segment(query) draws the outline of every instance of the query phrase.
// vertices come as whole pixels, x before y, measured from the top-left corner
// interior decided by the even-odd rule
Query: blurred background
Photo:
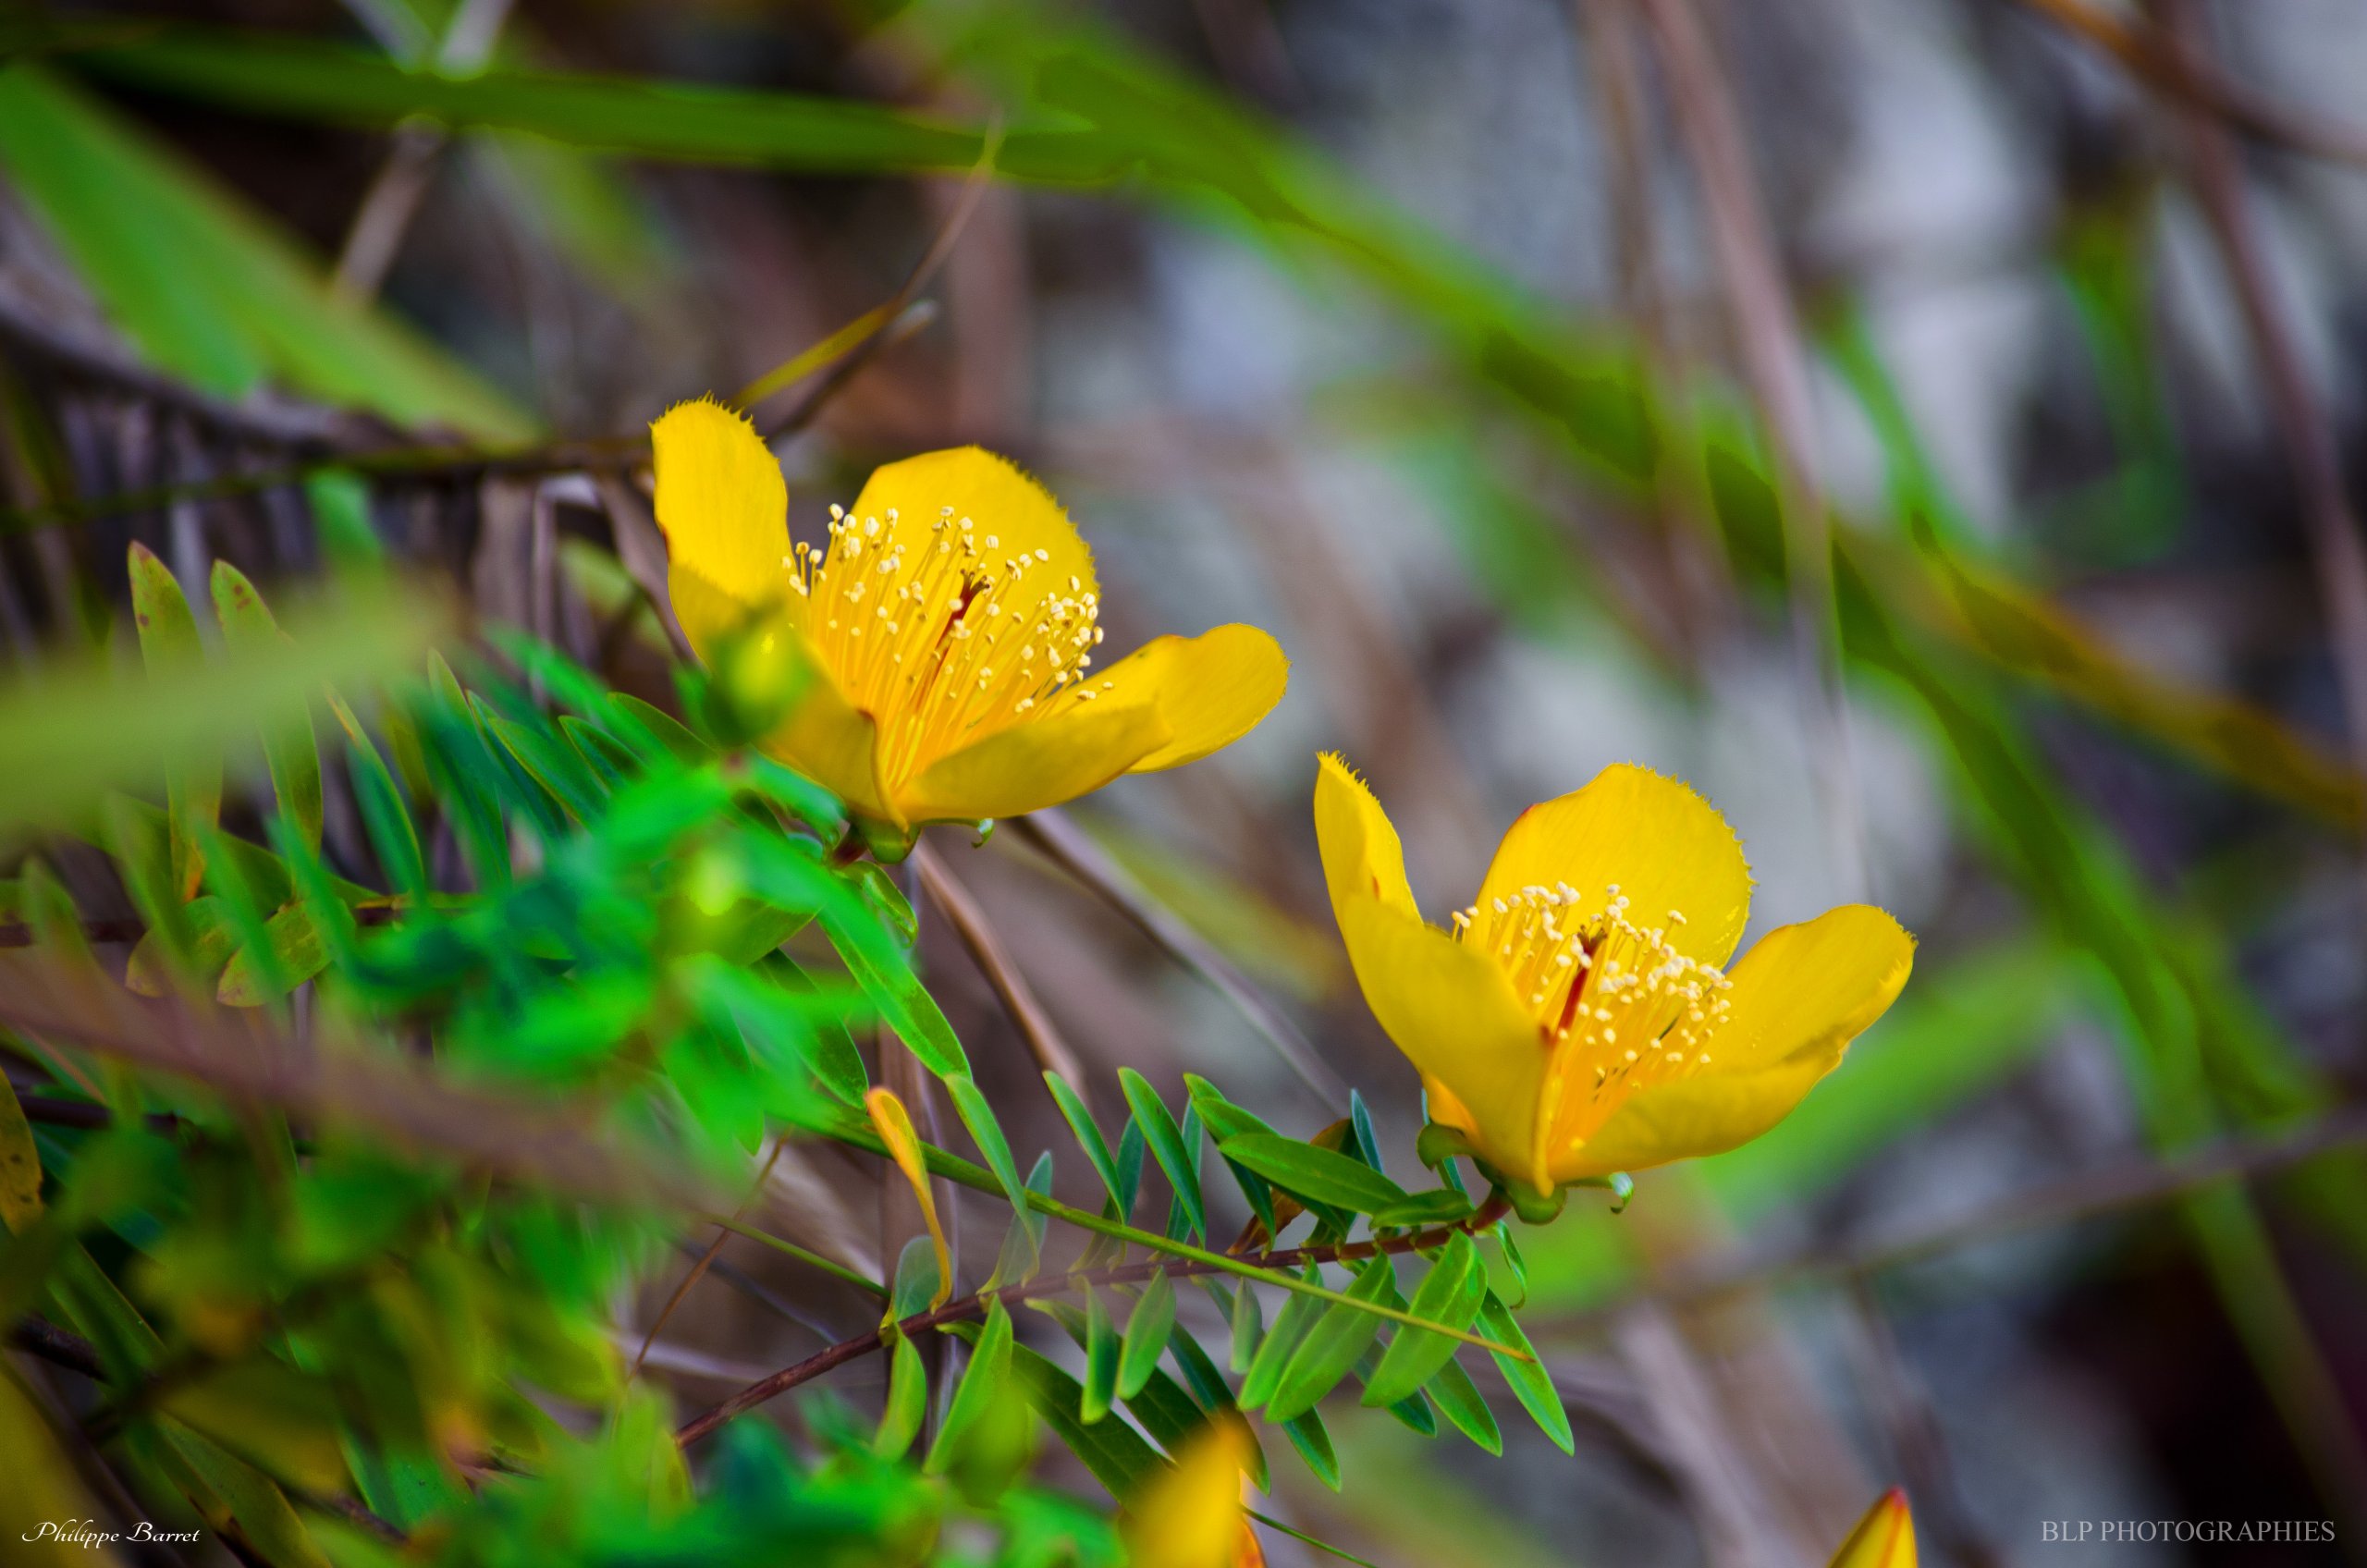
[[[1935,1562],[2367,1562],[2367,1186],[2361,1186],[2367,584],[2350,459],[2367,350],[2367,9],[2332,0],[1140,0],[1081,6],[227,0],[148,9],[29,6],[0,69],[0,645],[23,668],[91,640],[131,650],[119,562],[146,541],[198,592],[215,557],[270,584],[383,553],[452,582],[474,617],[541,631],[621,687],[668,701],[669,648],[635,442],[671,400],[758,383],[804,539],[880,459],[969,441],[1015,456],[1062,497],[1098,553],[1113,648],[1239,619],[1271,629],[1294,658],[1290,695],[1249,740],[1185,771],[1122,781],[1059,818],[936,843],[1065,1047],[1100,1084],[1131,1064],[1172,1095],[1189,1070],[1303,1136],[1363,1090],[1392,1160],[1411,1166],[1419,1085],[1365,1011],[1328,916],[1307,809],[1318,750],[1343,751],[1395,817],[1430,916],[1462,906],[1513,815],[1625,760],[1689,778],[1738,828],[1758,878],[1752,933],[1861,898],[1892,909],[1921,942],[1906,998],[1785,1126],[1729,1157],[1642,1175],[1624,1214],[1582,1193],[1552,1229],[1527,1232],[1529,1313],[1578,1427],[1575,1460],[1509,1421],[1502,1460],[1362,1414],[1336,1418],[1345,1491],[1278,1463],[1281,1513],[1380,1563],[1815,1563],[1881,1486],[1907,1484]],[[928,912],[923,964],[1018,1142],[1057,1142],[1036,1054],[947,920]],[[695,1293],[654,1363],[698,1404],[816,1342],[745,1292]],[[2049,1520],[2331,1520],[2335,1545],[2047,1544]],[[792,1234],[869,1221],[831,1163],[775,1185],[769,1222]],[[1084,864],[1138,888],[1149,932],[1079,890]],[[761,1287],[791,1272],[735,1242],[723,1260]],[[877,1366],[833,1380],[872,1399]]]

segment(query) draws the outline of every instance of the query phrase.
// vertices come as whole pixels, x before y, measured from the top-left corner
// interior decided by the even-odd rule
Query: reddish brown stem
[[[695,1443],[739,1415],[826,1372],[884,1348],[892,1333],[908,1336],[950,1323],[984,1316],[993,1300],[1012,1304],[1093,1287],[1143,1282],[1158,1273],[1188,1278],[1223,1271],[1219,1266],[1191,1259],[1154,1260],[1070,1272],[980,1292],[832,1345],[748,1387],[681,1426],[677,1440],[684,1448]],[[1398,1254],[1443,1245],[1458,1233],[1484,1231],[1510,1211],[1509,1200],[1496,1192],[1473,1214],[1451,1225],[1354,1243],[1325,1243],[1269,1252],[1245,1261],[1267,1269],[1292,1270],[1311,1263],[1352,1262],[1384,1254]]]

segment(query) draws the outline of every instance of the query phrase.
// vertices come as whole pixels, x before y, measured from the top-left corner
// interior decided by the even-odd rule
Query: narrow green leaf
[[[972,1348],[969,1361],[923,1467],[926,1474],[941,1475],[949,1467],[963,1435],[1003,1396],[1010,1386],[1012,1353],[1014,1334],[1012,1320],[1000,1295],[991,1299],[983,1332]]]
[[[1209,1416],[1238,1410],[1233,1393],[1217,1364],[1180,1320],[1171,1329],[1168,1346],[1196,1405]],[[1253,1484],[1262,1490],[1268,1488],[1269,1476],[1263,1449],[1254,1424],[1245,1422],[1242,1428],[1250,1438],[1251,1456],[1247,1473]],[[1162,1376],[1155,1373],[1147,1387],[1155,1387]]]
[[[1473,1442],[1491,1454],[1501,1455],[1503,1447],[1501,1431],[1490,1407],[1460,1363],[1451,1358],[1432,1378],[1426,1390],[1445,1418]]]
[[[144,934],[129,957],[124,980],[127,988],[140,995],[165,997],[170,988],[169,974],[176,968],[209,985],[231,958],[239,938],[226,901],[215,895],[200,895],[180,911],[189,948],[177,957],[168,951],[166,933],[153,929]],[[216,836],[208,833],[200,843],[211,843]],[[215,873],[210,862],[205,870],[210,879]]]
[[[1107,1305],[1108,1292],[1088,1286],[1085,1291],[1085,1375],[1079,1418],[1089,1425],[1107,1415],[1115,1394],[1122,1346]]]
[[[1178,1124],[1146,1078],[1131,1067],[1121,1067],[1120,1077],[1123,1094],[1146,1136],[1150,1151],[1170,1181],[1177,1200],[1183,1205],[1191,1222],[1193,1236],[1206,1238],[1207,1219],[1197,1169],[1196,1148],[1186,1146]]]
[[[1139,1121],[1130,1115],[1122,1131],[1116,1156],[1116,1164],[1119,1181],[1119,1218],[1122,1220],[1130,1219],[1139,1190],[1140,1181],[1147,1144]]]
[[[1230,1318],[1229,1364],[1235,1374],[1246,1374],[1265,1338],[1260,1305],[1254,1289],[1245,1284],[1236,1289]]]
[[[1176,1293],[1169,1275],[1163,1271],[1153,1275],[1134,1308],[1126,1326],[1116,1378],[1116,1390],[1122,1398],[1131,1400],[1144,1386],[1164,1353],[1176,1317]]]
[[[1496,1352],[1494,1358],[1515,1395],[1552,1441],[1566,1453],[1575,1453],[1574,1438],[1565,1408],[1546,1367],[1534,1357],[1533,1348],[1511,1312],[1492,1290],[1487,1291],[1478,1321],[1490,1338],[1529,1354],[1531,1359],[1523,1361]]]
[[[605,807],[608,791],[590,767],[563,741],[537,728],[511,720],[493,709],[481,696],[472,696],[472,702],[485,731],[505,748],[512,760],[564,807],[578,823],[597,821]]]
[[[264,728],[263,734],[267,766],[279,810],[293,820],[307,843],[317,849],[323,833],[324,803],[322,772],[313,721],[309,711]],[[260,594],[247,578],[227,561],[215,561],[211,575],[211,594],[227,648],[262,653],[291,646]]]
[[[1457,1231],[1415,1292],[1409,1308],[1414,1314],[1460,1329],[1468,1328],[1478,1314],[1486,1288],[1486,1272],[1476,1243],[1468,1234]],[[1397,1329],[1366,1390],[1363,1402],[1368,1407],[1386,1406],[1413,1396],[1453,1355],[1458,1342],[1428,1331],[1402,1328]]]
[[[249,942],[231,957],[218,982],[216,998],[230,1006],[253,1007],[283,995],[325,970],[331,958],[325,937],[305,904],[288,904],[272,916],[265,925],[267,954]]]
[[[564,737],[595,774],[603,787],[611,793],[640,773],[639,759],[631,749],[585,719],[563,714],[556,721]]]
[[[1081,1417],[1083,1389],[1074,1378],[1027,1346],[1012,1344],[1011,1370],[1039,1415],[1114,1498],[1130,1495],[1140,1481],[1164,1463],[1139,1433],[1121,1419],[1105,1419],[1087,1426]]]
[[[448,425],[479,439],[508,441],[530,437],[533,424],[470,374],[392,317],[337,296],[317,263],[269,217],[123,116],[36,62],[20,56],[0,73],[0,169],[72,259],[76,272],[152,363],[214,394],[241,398],[271,376],[321,402],[370,409],[400,425]]]
[[[43,1175],[38,1147],[13,1085],[0,1076],[0,1222],[10,1234],[20,1233],[40,1218],[43,1207],[41,1193]]]
[[[1313,1409],[1351,1371],[1379,1334],[1380,1319],[1346,1303],[1330,1305],[1294,1350],[1264,1409],[1268,1421],[1283,1422]],[[1395,1292],[1392,1260],[1384,1254],[1367,1261],[1346,1293],[1355,1302],[1387,1302]]]
[[[1047,1071],[1043,1075],[1048,1088],[1079,1145],[1100,1178],[1114,1205],[1122,1202],[1119,1170],[1105,1138],[1080,1096],[1059,1074]],[[1118,1217],[1126,1217],[1122,1207]]]
[[[655,750],[629,731],[621,737],[633,746],[645,764],[656,764],[667,755],[682,764],[695,766],[714,759],[717,750],[671,716],[642,699],[624,692],[611,693],[611,702],[644,729],[658,749]]]
[[[1465,1219],[1477,1210],[1467,1195],[1446,1186],[1409,1195],[1404,1199],[1372,1212],[1371,1219],[1376,1227],[1426,1227],[1451,1223]]]
[[[1316,1202],[1359,1213],[1370,1213],[1404,1202],[1408,1195],[1395,1182],[1357,1159],[1275,1133],[1248,1133],[1220,1143],[1220,1151],[1285,1190]]]
[[[349,704],[332,692],[329,700],[332,712],[346,733],[351,778],[366,833],[389,882],[389,889],[411,900],[414,908],[424,908],[430,887],[415,824],[393,776],[377,747]]]
[[[1350,1115],[1354,1149],[1358,1158],[1377,1173],[1386,1174],[1380,1150],[1378,1138],[1367,1103],[1358,1090],[1350,1088]]]
[[[1261,1339],[1244,1375],[1237,1399],[1245,1408],[1257,1408],[1270,1398],[1298,1345],[1327,1308],[1322,1299],[1303,1293],[1292,1293]],[[1308,1283],[1320,1283],[1320,1269],[1310,1262],[1300,1276]]]
[[[252,1466],[193,1429],[168,1418],[157,1423],[167,1440],[228,1509],[241,1537],[274,1568],[330,1568],[330,1564],[277,1484]]]
[[[942,1080],[959,1117],[997,1177],[1017,1217],[1028,1211],[1028,1197],[1007,1139],[986,1096],[970,1077],[963,1073]],[[1032,1235],[1025,1225],[1014,1225],[1019,1234],[1032,1241]],[[1022,1272],[1032,1274],[1035,1259],[1029,1256]]]
[[[880,1423],[872,1446],[874,1454],[889,1459],[901,1458],[917,1437],[926,1416],[927,1399],[927,1374],[923,1360],[909,1335],[898,1334],[892,1349],[889,1381]]]
[[[1341,1476],[1338,1459],[1327,1428],[1318,1412],[1309,1410],[1282,1425],[1285,1434],[1312,1474],[1328,1488],[1335,1491],[1340,1490]]]
[[[188,674],[204,667],[207,655],[183,590],[165,563],[142,544],[134,543],[129,551],[131,597],[143,664],[152,676],[167,672]],[[223,788],[220,749],[192,749],[166,766],[172,885],[176,903],[193,898],[202,884],[202,856],[198,845],[201,835],[218,825]]]
[[[152,965],[160,959],[182,974],[195,977],[196,934],[179,888],[179,865],[171,834],[151,831],[153,816],[129,797],[111,792],[102,799],[102,818],[105,845],[114,856],[126,888],[148,927],[144,943]],[[191,843],[191,864],[202,873],[202,843],[211,825],[198,824]]]
[[[894,1274],[891,1293],[883,1321],[893,1322],[928,1311],[942,1282],[935,1256],[935,1242],[928,1234],[911,1237],[901,1250]]]

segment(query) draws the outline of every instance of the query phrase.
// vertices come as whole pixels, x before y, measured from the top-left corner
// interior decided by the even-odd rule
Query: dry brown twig
[[[2333,417],[2302,361],[2298,330],[2270,281],[2269,263],[2233,141],[2215,118],[2190,109],[2181,115],[2193,189],[2231,285],[2296,485],[2345,712],[2349,751],[2355,770],[2367,776],[2367,550],[2347,489]],[[2191,67],[2206,57],[2201,21],[2187,0],[2158,0],[2165,46],[2180,67]]]
[[[1752,171],[1742,125],[1726,80],[1692,0],[1637,0],[1654,39],[1676,128],[1699,182],[1708,232],[1726,296],[1743,375],[1768,431],[1784,544],[1796,678],[1809,732],[1820,803],[1839,886],[1860,896],[1870,890],[1862,808],[1856,778],[1833,576],[1833,522],[1822,479],[1808,355]]]
[[[1222,995],[1256,1028],[1299,1080],[1326,1105],[1344,1112],[1349,1089],[1285,1014],[1212,945],[1147,893],[1062,811],[1049,808],[1004,824],[1088,890],[1127,919],[1172,959]]]
[[[1015,1024],[1041,1069],[1059,1075],[1082,1095],[1088,1084],[1082,1066],[1024,977],[995,934],[992,925],[967,888],[930,844],[917,844],[910,858],[921,889],[942,913]]]

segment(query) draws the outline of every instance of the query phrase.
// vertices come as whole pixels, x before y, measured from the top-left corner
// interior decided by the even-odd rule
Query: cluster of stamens
[[[1630,899],[1614,883],[1591,913],[1579,890],[1565,883],[1551,888],[1534,884],[1453,915],[1455,936],[1486,952],[1500,965],[1538,1023],[1540,1047],[1551,1054],[1544,1088],[1552,1140],[1572,1148],[1581,1145],[1639,1087],[1686,1078],[1709,1064],[1706,1044],[1728,1015],[1731,982],[1717,966],[1698,962],[1669,945],[1668,932],[1686,923],[1681,911],[1669,910],[1662,925],[1645,926],[1629,918]]]
[[[1086,677],[1103,633],[1098,624],[1098,596],[1075,575],[1048,589],[1038,586],[1052,559],[1046,549],[1004,551],[1000,539],[945,507],[924,533],[889,509],[884,517],[859,518],[833,505],[828,540],[819,550],[801,541],[785,559],[808,638],[853,705],[871,715],[877,726],[879,772],[892,788],[953,749],[1040,709],[1055,699],[1090,701],[1112,687]]]

